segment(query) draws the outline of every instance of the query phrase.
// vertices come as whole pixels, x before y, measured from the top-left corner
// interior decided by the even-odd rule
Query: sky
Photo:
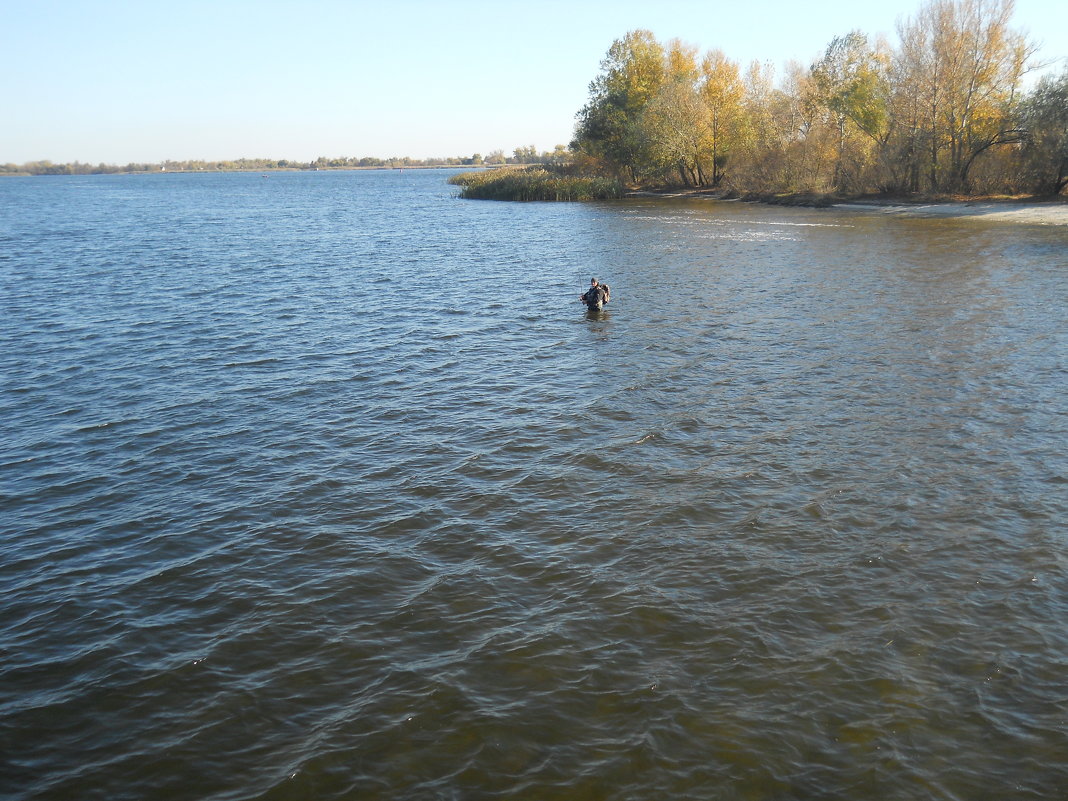
[[[807,65],[818,59],[833,38],[855,29],[895,42],[897,21],[915,15],[924,0],[522,0],[393,0],[383,3],[357,0],[0,0],[5,31],[0,49],[0,164],[39,161],[121,164],[170,160],[263,158],[309,161],[319,157],[408,156],[415,158],[462,156],[533,145],[541,152],[571,141],[576,118],[609,45],[632,29],[647,28],[663,43],[676,37],[704,52],[716,48],[744,66],[756,59],[782,68],[791,59]],[[1014,24],[1040,46],[1038,58],[1057,74],[1068,66],[1068,2],[1064,0],[1017,0]]]

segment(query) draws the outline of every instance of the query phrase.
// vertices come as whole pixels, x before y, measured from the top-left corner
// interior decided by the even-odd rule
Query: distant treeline
[[[954,194],[1061,193],[1068,185],[1068,73],[1045,77],[1029,92],[1023,91],[1023,78],[1031,69],[1036,46],[1010,26],[1013,0],[926,0],[915,16],[899,22],[897,48],[857,31],[833,39],[815,64],[793,64],[778,78],[770,65],[756,62],[744,70],[718,49],[704,53],[676,39],[663,45],[648,31],[634,30],[612,44],[590,89],[589,101],[580,112],[572,150],[576,165],[589,173],[615,174],[636,185],[667,184],[719,188],[740,192],[841,194],[890,193]]]
[[[477,153],[470,157],[415,159],[408,157],[379,158],[375,157],[352,158],[348,157],[332,158],[321,157],[309,162],[282,159],[278,160],[248,158],[220,161],[191,160],[179,161],[170,160],[159,163],[130,163],[123,165],[71,163],[55,164],[50,161],[37,161],[20,165],[0,164],[0,174],[25,175],[79,175],[160,172],[304,170],[375,168],[400,168],[534,164],[557,166],[569,160],[565,145],[557,145],[554,151],[539,153],[534,146],[516,148],[510,157],[500,150],[492,151],[485,157]]]

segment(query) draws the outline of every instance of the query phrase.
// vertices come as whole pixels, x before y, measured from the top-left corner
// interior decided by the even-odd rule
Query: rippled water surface
[[[1068,341],[1068,230],[1057,228],[694,201],[629,201],[607,204],[505,204],[459,201],[440,171],[10,179],[0,183],[0,421],[0,795],[14,799],[750,799],[1053,799],[1068,789]],[[575,300],[593,274],[612,284],[609,310],[593,317]]]

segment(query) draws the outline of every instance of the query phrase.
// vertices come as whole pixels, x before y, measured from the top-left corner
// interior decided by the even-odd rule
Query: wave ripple
[[[1054,798],[1068,783],[1068,742],[1064,735],[1066,524],[1064,231],[972,221],[909,220],[715,203],[499,204],[457,201],[438,172],[115,176],[0,182],[3,394],[0,398],[0,735],[5,791],[12,799],[644,799]],[[585,316],[573,298],[594,272],[617,290],[605,313]]]

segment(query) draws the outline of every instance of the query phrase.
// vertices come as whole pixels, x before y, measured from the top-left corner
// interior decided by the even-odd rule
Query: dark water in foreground
[[[440,171],[33,179],[0,181],[0,422],[0,796],[13,799],[902,799],[1056,799],[1068,793],[1068,368],[1068,230],[700,202],[639,201],[598,205],[500,204],[457,201]],[[614,287],[609,312],[589,318],[574,299],[594,273]]]

